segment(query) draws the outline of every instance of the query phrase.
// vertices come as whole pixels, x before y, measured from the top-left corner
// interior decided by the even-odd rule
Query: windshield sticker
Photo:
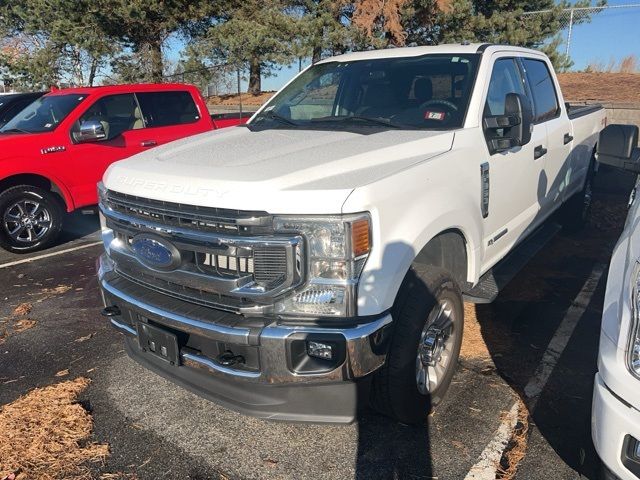
[[[442,121],[444,120],[446,115],[445,112],[431,111],[426,111],[424,117],[427,120],[433,120]]]
[[[84,98],[84,96],[79,96],[81,97],[78,97],[77,101],[82,101]]]
[[[274,106],[269,106],[265,108],[264,111],[267,112],[268,112],[274,109],[276,107]]]
[[[50,123],[48,123],[44,125],[45,128],[49,128],[53,125]]]

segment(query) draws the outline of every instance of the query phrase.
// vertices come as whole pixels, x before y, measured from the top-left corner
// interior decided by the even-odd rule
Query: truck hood
[[[451,131],[421,131],[379,130],[368,127],[358,131],[343,131],[284,129],[275,129],[253,132],[246,128],[236,127],[193,136],[137,155],[112,165],[103,177],[106,188],[123,193],[171,202],[244,210],[263,210],[272,213],[341,213],[344,201],[355,188],[368,184],[451,149],[454,135]]]

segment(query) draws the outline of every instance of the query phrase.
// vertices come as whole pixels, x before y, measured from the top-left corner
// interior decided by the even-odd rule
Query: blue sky
[[[607,10],[593,16],[591,23],[574,26],[572,37],[570,54],[574,62],[573,70],[583,70],[590,62],[598,62],[605,65],[612,59],[617,61],[628,55],[636,55],[640,61],[640,7]],[[282,86],[298,72],[298,67],[297,63],[276,71],[274,76],[263,78],[262,85],[263,90],[277,90]],[[169,57],[175,61],[179,55],[181,45],[175,43],[170,46]],[[608,5],[640,4],[640,0],[609,0]],[[308,65],[308,60],[302,65]],[[566,29],[563,33],[566,38]]]

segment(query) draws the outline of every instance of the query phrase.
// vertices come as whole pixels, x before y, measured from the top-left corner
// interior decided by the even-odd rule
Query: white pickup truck
[[[576,227],[588,212],[595,143],[606,119],[600,107],[571,107],[565,104],[548,57],[537,51],[507,46],[462,44],[351,53],[318,62],[291,80],[243,126],[194,136],[113,164],[99,186],[105,253],[99,260],[99,280],[106,306],[102,313],[125,335],[127,352],[143,365],[225,406],[264,418],[306,421],[351,422],[363,401],[403,423],[419,422],[443,398],[456,368],[463,332],[463,301],[490,302],[504,284],[550,234],[544,221],[564,204],[566,221]]]
[[[632,191],[629,211],[625,226],[612,255],[608,276],[602,319],[598,363],[598,371],[595,376],[593,401],[592,434],[595,447],[604,464],[603,480],[632,480],[640,478],[640,328],[640,218],[640,181]],[[638,127],[630,125],[609,125],[601,132],[597,155],[598,162],[623,169],[634,174],[640,174],[640,149],[638,145]]]

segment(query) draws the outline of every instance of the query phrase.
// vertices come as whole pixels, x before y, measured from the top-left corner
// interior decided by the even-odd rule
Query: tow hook
[[[235,355],[232,351],[227,350],[219,355],[217,359],[220,364],[224,366],[233,366],[239,364],[245,364],[245,358],[241,355]]]
[[[106,307],[100,312],[102,316],[108,317],[112,317],[121,315],[121,311],[119,307],[114,305],[112,306],[108,306]]]

